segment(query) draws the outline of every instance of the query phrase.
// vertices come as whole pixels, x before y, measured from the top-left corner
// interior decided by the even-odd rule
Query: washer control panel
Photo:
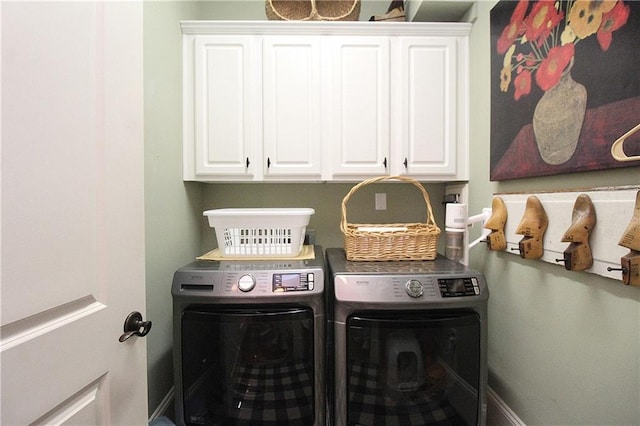
[[[256,280],[253,276],[249,274],[245,274],[240,277],[237,284],[239,290],[244,292],[248,292],[254,289],[256,284]]]
[[[175,271],[172,286],[172,295],[177,296],[198,296],[229,298],[247,298],[253,300],[264,298],[280,297],[285,299],[293,297],[310,297],[324,292],[325,281],[323,249],[319,246],[314,246],[314,259],[237,260],[225,261],[197,260]]]
[[[306,272],[300,273],[297,272],[293,273],[273,273],[272,285],[273,292],[304,291],[312,291],[315,287],[315,272]]]
[[[315,272],[294,272],[290,273],[271,273],[271,289],[273,293],[296,291],[312,291],[315,287]],[[256,287],[257,281],[253,274],[242,274],[237,281],[237,289],[243,292],[251,292]]]
[[[187,271],[176,273],[174,280],[173,290],[175,294],[229,297],[266,297],[277,295],[293,294],[293,292],[313,294],[324,292],[324,277],[322,269],[310,268],[308,270],[286,271],[268,271],[264,270],[246,271]]]
[[[405,283],[405,289],[408,295],[414,298],[416,298],[421,297],[424,293],[424,288],[423,284],[419,281],[415,279],[411,279]]]

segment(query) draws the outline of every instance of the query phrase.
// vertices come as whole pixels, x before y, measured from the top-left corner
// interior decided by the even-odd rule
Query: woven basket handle
[[[393,180],[404,181],[402,182],[410,183],[417,187],[421,192],[423,196],[427,209],[427,219],[426,223],[429,225],[436,225],[428,193],[420,183],[414,179],[404,176],[396,175],[398,176],[381,176],[362,181],[353,187],[342,200],[341,211],[341,219],[340,228],[343,233],[347,230],[347,210],[346,205],[351,196],[361,188],[367,185],[382,181]]]

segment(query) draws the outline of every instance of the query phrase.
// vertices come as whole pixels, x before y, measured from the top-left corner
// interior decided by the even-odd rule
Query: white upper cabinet
[[[324,52],[326,56],[324,63],[329,65],[327,71],[329,78],[326,88],[327,104],[326,124],[328,129],[328,139],[326,144],[331,156],[330,171],[330,179],[334,178],[369,175],[376,176],[386,174],[390,155],[390,37],[343,36],[327,38]]]
[[[457,159],[458,133],[458,121],[464,119],[464,115],[458,109],[458,75],[457,39],[448,37],[398,37],[397,66],[394,75],[394,99],[398,102],[393,106],[397,114],[394,121],[397,125],[393,140],[397,142],[395,160],[391,168],[392,173],[427,177],[437,175],[444,179],[456,177],[464,171],[464,158]]]
[[[197,180],[203,178],[238,180],[252,180],[260,163],[256,158],[260,126],[257,120],[261,116],[255,109],[259,104],[260,87],[259,56],[254,53],[258,41],[252,36],[203,35],[188,41],[193,45],[185,51],[191,53],[184,63],[184,180]]]
[[[426,181],[468,180],[468,39],[471,23],[285,22],[184,21],[182,25],[184,58],[184,179],[203,181],[355,181],[386,174],[404,174]]]
[[[322,153],[320,104],[321,100],[321,82],[320,38],[308,36],[295,37],[291,36],[264,36],[263,41],[263,149],[264,180],[269,180],[273,178],[310,179],[320,180],[322,171],[321,153]]]

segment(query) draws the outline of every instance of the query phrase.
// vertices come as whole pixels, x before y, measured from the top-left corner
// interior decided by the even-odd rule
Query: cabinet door
[[[255,129],[259,129],[259,123],[255,121],[260,115],[251,110],[259,103],[259,89],[255,86],[259,81],[252,73],[256,69],[257,55],[253,54],[255,39],[250,36],[200,36],[195,38],[194,57],[194,130],[194,168],[197,177],[212,177],[221,176],[225,178],[251,179],[255,168],[255,149],[257,145]]]
[[[336,179],[343,177],[365,177],[385,174],[389,163],[390,79],[390,46],[389,37],[336,37],[327,41],[324,52],[326,56],[323,63],[331,63],[330,80],[328,88],[327,110],[331,152],[331,178]]]
[[[395,141],[400,142],[400,151],[392,166],[392,173],[415,175],[422,175],[427,177],[454,178],[456,173],[457,115],[458,111],[457,98],[457,58],[456,39],[452,37],[400,37],[398,41],[399,67],[394,73],[395,81],[398,86],[394,91],[398,104],[394,106],[398,109],[396,135]]]
[[[263,167],[265,179],[320,179],[321,171],[321,152],[320,99],[321,92],[320,75],[320,36],[301,37],[281,36],[268,36],[263,39],[263,110],[264,150]]]

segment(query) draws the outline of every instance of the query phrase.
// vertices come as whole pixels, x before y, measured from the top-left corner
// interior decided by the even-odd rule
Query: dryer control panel
[[[464,265],[439,256],[434,261],[411,261],[365,262],[347,261],[344,249],[327,249],[327,256],[329,273],[333,284],[333,291],[336,301],[365,306],[373,309],[392,304],[407,309],[432,306],[463,307],[485,303],[490,294],[483,274]]]
[[[480,294],[480,288],[476,277],[462,277],[458,278],[441,278],[437,280],[442,297],[453,297],[472,296],[476,296]]]

